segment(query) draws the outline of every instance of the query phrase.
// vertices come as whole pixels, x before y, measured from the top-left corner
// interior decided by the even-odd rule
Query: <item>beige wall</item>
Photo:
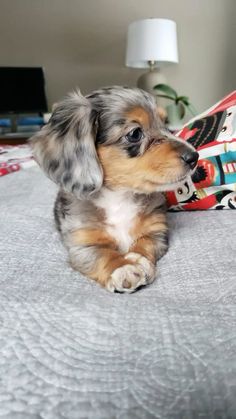
[[[169,82],[182,94],[189,95],[196,108],[200,111],[209,106],[236,87],[236,55],[235,51],[236,35],[235,26],[236,0],[0,0],[0,65],[23,66],[39,65],[45,67],[49,104],[57,100],[68,91],[79,85],[84,94],[102,85],[121,84],[134,85],[141,71],[125,68],[124,61],[127,25],[133,20],[149,17],[165,17],[174,19],[177,23],[180,63],[164,69]]]

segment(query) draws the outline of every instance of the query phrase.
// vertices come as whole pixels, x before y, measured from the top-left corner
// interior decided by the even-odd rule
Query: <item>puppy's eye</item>
[[[143,133],[142,129],[138,127],[139,128],[136,128],[131,131],[126,135],[126,139],[130,142],[139,142],[143,137]]]

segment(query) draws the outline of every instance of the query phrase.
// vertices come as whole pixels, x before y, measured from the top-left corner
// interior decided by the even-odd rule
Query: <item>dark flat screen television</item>
[[[47,112],[47,103],[45,91],[45,83],[43,69],[39,67],[0,67],[0,114],[19,114],[40,113]]]

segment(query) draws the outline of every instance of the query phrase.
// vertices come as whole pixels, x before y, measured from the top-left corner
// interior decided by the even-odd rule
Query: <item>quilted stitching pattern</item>
[[[22,171],[5,177],[0,184],[0,211],[1,215],[0,302],[0,418],[89,419],[194,418],[222,418],[227,419],[236,417],[236,342],[235,335],[236,325],[235,306],[236,284],[235,243],[233,233],[236,217],[235,212],[214,212],[169,214],[169,220],[172,228],[170,250],[159,263],[157,280],[149,286],[132,295],[111,294],[74,272],[66,263],[66,253],[54,228],[52,214],[53,201],[56,193],[55,187],[35,167],[28,172]]]

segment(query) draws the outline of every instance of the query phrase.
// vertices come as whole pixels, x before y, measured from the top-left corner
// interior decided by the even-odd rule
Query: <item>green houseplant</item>
[[[179,96],[175,89],[170,86],[166,84],[159,84],[153,87],[156,92],[157,97],[168,99],[174,102],[166,107],[167,114],[168,116],[168,120],[169,124],[174,126],[178,128],[183,125],[182,120],[185,116],[187,109],[194,117],[196,114],[196,112],[187,96]]]

